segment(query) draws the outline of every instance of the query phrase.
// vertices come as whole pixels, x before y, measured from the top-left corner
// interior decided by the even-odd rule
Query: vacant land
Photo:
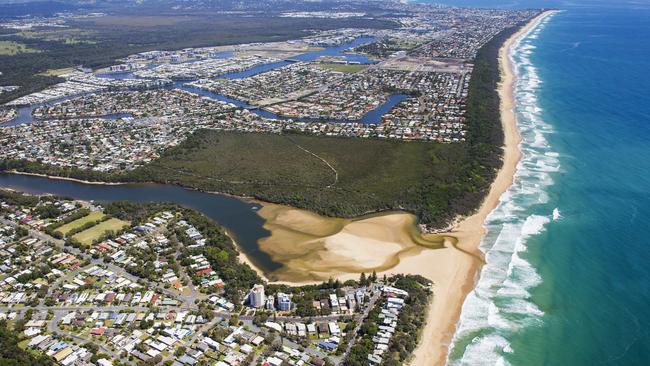
[[[99,224],[77,234],[73,236],[73,239],[84,245],[90,245],[96,240],[103,236],[106,233],[112,231],[118,231],[129,225],[129,222],[123,221],[115,218],[111,218],[111,219],[104,221]]]
[[[105,217],[105,213],[98,211],[94,211],[96,212],[92,212],[86,216],[71,222],[58,228],[56,231],[62,233],[60,234],[67,235],[71,231],[80,228],[88,223],[93,222],[100,220]]]
[[[59,69],[52,69],[48,70],[38,75],[49,76],[59,76],[70,73],[76,70],[74,69],[76,68],[63,68]]]
[[[6,56],[10,56],[22,53],[35,53],[39,50],[29,48],[24,44],[16,42],[10,41],[0,41],[0,55]]]
[[[319,66],[326,69],[329,69],[342,72],[351,73],[355,73],[360,71],[366,68],[368,66],[366,65],[357,65],[351,64],[353,65],[345,64],[320,64]]]
[[[43,75],[48,70],[80,66],[99,68],[113,64],[121,57],[140,52],[161,49],[180,49],[188,47],[216,46],[246,43],[280,41],[299,38],[321,30],[341,28],[386,28],[396,26],[393,22],[373,19],[299,19],[257,15],[247,16],[212,13],[199,13],[154,15],[141,13],[131,14],[121,11],[114,15],[90,18],[71,19],[66,22],[67,28],[45,27],[27,31],[3,30],[3,43],[24,45],[26,50],[39,50],[38,58],[26,52],[3,51],[0,44],[0,85],[20,85],[20,90],[0,96],[0,104],[23,95],[39,90],[48,85],[61,81],[56,75]]]
[[[518,28],[514,27],[496,36],[478,52],[470,84],[467,110],[468,130],[466,143],[448,144],[328,137],[289,134],[276,135],[210,131],[198,131],[177,147],[169,149],[157,160],[134,171],[122,173],[107,173],[75,169],[64,169],[40,163],[21,160],[0,160],[0,170],[12,170],[96,181],[147,182],[170,183],[200,189],[253,197],[270,202],[285,204],[330,216],[353,217],[376,211],[405,210],[416,214],[420,223],[435,227],[445,226],[458,216],[472,213],[481,203],[502,163],[503,132],[500,122],[499,99],[496,89],[500,78],[497,55],[501,44]]]
[[[84,43],[89,44],[94,44],[95,42],[91,40],[94,35],[92,32],[87,32],[74,28],[41,28],[36,30],[22,31],[14,35],[26,39],[38,40],[63,43],[67,45],[71,45]]]
[[[129,180],[139,180],[171,183],[244,196],[251,196],[263,200],[307,209],[330,216],[351,217],[377,211],[403,209],[417,214],[421,221],[431,224],[441,224],[447,221],[457,212],[472,209],[476,201],[480,201],[480,186],[490,182],[482,182],[479,176],[469,176],[467,148],[459,144],[448,145],[419,142],[406,143],[395,141],[319,137],[299,135],[277,135],[200,131],[179,146],[168,151],[158,160],[129,174]]]

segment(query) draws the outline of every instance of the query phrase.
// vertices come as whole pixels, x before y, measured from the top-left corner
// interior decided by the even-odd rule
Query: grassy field
[[[88,223],[100,220],[106,215],[102,212],[98,211],[94,211],[88,215],[79,219],[78,219],[60,227],[56,231],[61,233],[61,234],[65,235],[72,230],[79,228]]]
[[[39,75],[48,76],[52,76],[56,77],[59,76],[73,72],[76,68],[63,68],[59,69],[51,69],[47,70],[44,72],[39,74]]]
[[[109,231],[118,231],[125,227],[129,225],[129,222],[124,221],[114,218],[101,222],[101,223],[91,228],[81,232],[72,237],[79,242],[84,245],[91,245],[93,241],[99,238],[104,234]]]
[[[24,44],[12,41],[0,41],[0,55],[5,56],[11,56],[23,53],[36,53],[40,51],[30,48]]]
[[[501,44],[518,29],[513,27],[496,36],[478,51],[470,83],[467,111],[468,129],[466,143],[446,144],[296,135],[245,134],[232,132],[198,131],[177,147],[169,149],[157,160],[134,171],[116,174],[74,169],[63,169],[40,163],[21,160],[0,160],[0,170],[14,170],[95,181],[172,183],[199,189],[253,197],[263,200],[306,209],[329,216],[354,217],[373,212],[399,209],[414,213],[421,223],[436,227],[446,226],[456,216],[470,214],[479,207],[502,163],[503,133],[500,122],[499,97],[496,91],[500,76],[497,56]]]
[[[318,31],[341,28],[386,28],[396,26],[394,22],[377,19],[299,19],[257,15],[226,15],[215,12],[182,12],[172,11],[164,14],[150,8],[151,12],[121,10],[110,16],[70,19],[66,21],[67,28],[42,27],[24,31],[7,29],[0,29],[3,42],[0,49],[0,85],[20,85],[21,89],[0,95],[0,104],[15,98],[44,88],[62,80],[50,74],[44,75],[47,71],[83,65],[92,68],[100,68],[115,64],[115,60],[131,54],[145,51],[259,42],[269,42],[300,38]],[[23,51],[38,50],[38,57]],[[18,44],[27,47],[17,49]]]
[[[423,222],[442,225],[457,212],[473,208],[479,191],[480,177],[468,176],[467,148],[459,144],[452,145],[418,142],[408,143],[393,141],[362,139],[332,138],[298,135],[245,134],[211,131],[200,131],[179,146],[168,151],[157,161],[131,173],[131,179],[174,183],[203,189],[259,198],[263,200],[307,209],[330,216],[351,217],[375,211],[402,209],[416,213]]]
[[[21,31],[15,35],[25,39],[38,40],[42,40],[50,42],[58,42],[67,45],[73,45],[85,43],[86,44],[93,44],[97,43],[91,40],[95,35],[95,33],[76,28],[41,28],[43,29],[38,29],[26,31]]]
[[[366,65],[359,65],[339,64],[335,64],[331,63],[333,64],[319,64],[319,67],[347,73],[355,73],[360,71],[366,68],[368,66]]]

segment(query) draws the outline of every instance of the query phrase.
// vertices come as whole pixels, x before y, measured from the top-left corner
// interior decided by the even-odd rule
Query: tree
[[[149,365],[153,366],[159,364],[162,360],[162,356],[159,354],[154,357],[144,362],[145,365],[149,366]]]
[[[185,354],[186,352],[186,348],[183,346],[178,347],[174,353],[174,355],[177,357],[179,357]]]
[[[21,238],[27,236],[28,234],[28,230],[22,227],[17,227],[15,231],[15,233],[17,238]]]
[[[238,315],[234,314],[233,313],[229,319],[229,325],[234,326],[238,325],[239,324],[239,320]]]
[[[35,356],[21,349],[18,345],[19,339],[17,334],[8,329],[5,321],[0,321],[0,365],[16,365],[51,366],[55,364],[47,357],[43,356]]]

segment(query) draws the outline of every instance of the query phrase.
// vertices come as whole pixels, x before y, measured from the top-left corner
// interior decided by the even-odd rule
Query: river
[[[339,120],[307,118],[291,118],[282,116],[248,104],[242,101],[230,97],[187,85],[188,81],[176,81],[172,86],[165,86],[161,87],[179,89],[213,99],[230,103],[238,107],[247,109],[261,117],[269,119],[294,121],[299,122],[321,122],[326,121],[338,123],[345,123],[354,122],[366,124],[380,124],[383,115],[409,96],[404,94],[394,94],[389,96],[387,101],[368,112],[360,120]],[[364,55],[344,52],[345,51],[366,43],[374,41],[375,37],[360,37],[353,41],[330,47],[326,47],[321,50],[308,52],[296,56],[290,59],[255,66],[243,71],[228,73],[217,78],[236,79],[249,77],[285,66],[298,61],[307,62],[324,56],[335,57],[342,57],[347,61],[362,64],[372,64],[376,63]],[[13,126],[35,122],[32,112],[37,108],[58,103],[84,95],[78,94],[32,105],[20,107],[16,118],[2,126]],[[118,79],[132,79],[137,78],[131,71],[130,72],[116,73],[98,74],[99,77]],[[114,115],[104,116],[97,118],[112,119],[128,117],[128,115],[118,114]],[[234,56],[234,52],[222,52],[216,57],[227,58]]]
[[[235,197],[198,191],[171,185],[151,184],[132,184],[116,185],[86,184],[73,181],[15,174],[0,173],[0,187],[33,194],[50,194],[69,197],[81,200],[107,202],[126,200],[140,202],[151,202],[155,201],[172,202],[188,208],[198,210],[224,227],[237,243],[241,251],[259,268],[265,273],[269,273],[281,268],[282,264],[273,261],[270,256],[259,248],[258,240],[271,234],[263,227],[265,220],[257,214],[256,210],[261,209],[261,205]]]
[[[82,200],[105,202],[123,200],[144,202],[151,201],[167,201],[200,211],[223,226],[235,240],[243,253],[259,268],[267,274],[282,268],[282,264],[273,261],[271,257],[259,247],[258,240],[271,235],[263,226],[265,221],[255,212],[262,206],[245,200],[225,195],[202,192],[169,185],[147,184],[110,185],[85,184],[72,181],[13,174],[0,174],[0,187],[36,194],[54,194]],[[349,61],[365,64],[375,63],[365,56],[347,53],[343,51],[374,40],[374,38],[362,37],[348,43],[298,55],[291,60],[256,66],[244,71],[224,75],[220,78],[239,78],[248,77],[299,61],[310,61],[322,56],[337,56],[344,57]],[[250,109],[262,117],[272,119],[288,119],[270,112],[251,106],[239,100],[186,85],[186,82],[175,82],[173,86],[165,86],[180,89],[233,104],[239,107]],[[379,123],[383,115],[408,96],[401,94],[390,95],[386,102],[368,113],[358,122],[367,123]],[[67,100],[79,96],[77,95],[20,108],[18,117],[3,126],[9,126],[35,122],[31,112],[38,107]],[[126,79],[136,77],[131,73],[113,73],[101,76],[105,77]],[[124,118],[130,115],[121,114],[99,117],[97,118]],[[233,53],[223,53],[220,57],[231,57]],[[316,121],[313,119],[292,119],[296,121]],[[336,122],[352,122],[350,121],[332,121]]]

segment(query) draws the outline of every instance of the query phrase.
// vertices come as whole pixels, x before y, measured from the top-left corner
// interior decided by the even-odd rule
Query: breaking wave
[[[552,174],[560,170],[559,155],[553,151],[546,138],[554,130],[543,118],[543,109],[539,106],[536,94],[543,82],[531,60],[535,47],[534,43],[549,17],[514,43],[509,54],[517,75],[515,94],[517,123],[522,139],[521,146],[522,158],[518,165],[513,184],[501,197],[499,205],[488,217],[485,224],[488,231],[481,244],[486,261],[475,289],[469,294],[463,306],[460,321],[449,352],[448,365],[509,365],[506,357],[514,352],[508,338],[523,328],[539,324],[544,313],[531,300],[530,291],[543,281],[527,256],[528,247],[535,244],[531,239],[543,232],[548,224],[560,217],[559,208],[549,209],[543,206],[550,200],[546,189],[553,184]]]

